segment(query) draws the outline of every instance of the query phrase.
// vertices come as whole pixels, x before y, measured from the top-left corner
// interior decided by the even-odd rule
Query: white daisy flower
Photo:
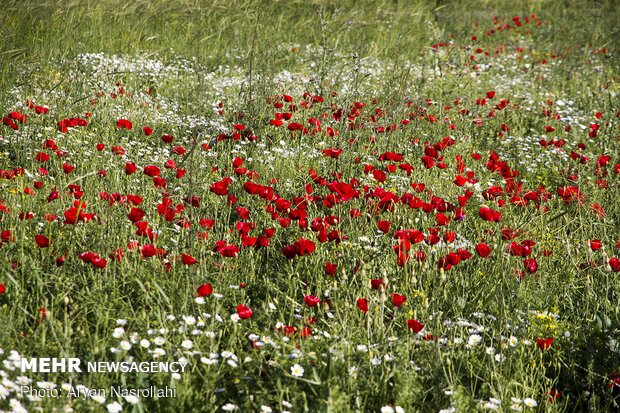
[[[471,347],[477,346],[482,340],[482,338],[481,336],[476,334],[473,334],[469,337],[468,342],[468,346]]]
[[[4,400],[5,398],[9,396],[10,392],[6,387],[0,384],[0,400]]]
[[[291,367],[291,374],[296,377],[303,377],[304,372],[304,368],[298,364],[296,364]]]
[[[115,401],[115,402],[108,404],[106,407],[109,413],[117,413],[122,411],[122,407],[119,403]]]
[[[133,405],[137,404],[139,402],[139,398],[137,396],[131,395],[126,395],[122,397],[129,403]]]
[[[93,400],[98,403],[101,404],[105,403],[106,399],[106,398],[100,395],[96,394],[96,395],[91,396],[92,400]]]
[[[181,344],[182,347],[186,349],[190,349],[193,348],[193,342],[190,340],[184,340]]]
[[[155,348],[152,353],[154,358],[160,357],[165,355],[167,354],[165,350],[161,348]]]

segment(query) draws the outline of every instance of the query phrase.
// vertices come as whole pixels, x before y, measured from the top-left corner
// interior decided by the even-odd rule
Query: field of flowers
[[[258,1],[5,1],[0,28],[0,411],[151,412],[209,411],[316,412],[618,411],[620,404],[620,120],[618,41],[620,15],[613,1],[452,2]],[[22,357],[78,358],[85,362],[180,362],[187,366],[182,373],[40,373],[22,370]],[[174,389],[175,397],[99,392],[112,386]]]

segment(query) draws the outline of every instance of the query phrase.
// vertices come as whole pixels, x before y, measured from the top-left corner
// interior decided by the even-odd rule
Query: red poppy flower
[[[479,256],[483,258],[485,258],[489,256],[492,250],[488,245],[481,243],[476,245],[475,249]]]
[[[239,252],[239,248],[237,246],[233,245],[229,245],[223,247],[219,249],[220,254],[224,257],[235,257],[237,256]]]
[[[393,303],[396,307],[399,307],[406,302],[406,296],[398,294],[391,294]]]
[[[155,256],[157,252],[153,244],[147,244],[142,247],[141,252],[143,258],[147,258],[150,257]]]
[[[295,243],[295,247],[296,246],[298,250],[298,254],[301,256],[308,254],[310,254],[315,250],[315,246],[314,242],[311,241],[300,237],[300,241],[296,242]]]
[[[304,301],[309,307],[313,307],[317,305],[320,301],[319,297],[312,295],[307,295],[304,297]]]
[[[35,238],[36,244],[41,248],[48,248],[50,243],[49,240],[46,236],[42,235],[36,235]]]
[[[197,264],[198,262],[198,261],[189,255],[182,253],[182,260],[183,264],[190,266],[190,265]]]
[[[81,254],[80,253],[79,257],[83,262],[88,263],[92,263],[92,260],[96,258],[99,258],[97,254],[90,252],[85,252]]]
[[[527,272],[531,274],[537,271],[538,267],[536,260],[532,258],[531,258],[523,261],[523,264]]]
[[[91,262],[95,267],[101,268],[105,268],[107,264],[107,260],[98,257],[94,257]]]
[[[117,250],[111,251],[113,252],[109,254],[109,258],[113,261],[119,261],[124,257],[123,248],[118,248]]]
[[[438,225],[443,226],[447,225],[449,223],[450,219],[445,215],[441,213],[439,213],[436,215],[436,219],[438,223]]]
[[[206,283],[208,284],[204,284],[198,287],[197,291],[198,297],[208,296],[209,295],[213,293],[213,289],[211,285],[212,284]]]
[[[479,210],[479,216],[483,219],[487,221],[494,222],[500,222],[501,218],[501,212],[495,211],[487,207],[481,207]]]
[[[447,231],[444,235],[444,237],[443,238],[446,243],[453,243],[456,237],[456,233],[454,232],[449,232]]]
[[[121,155],[125,154],[126,151],[121,147],[117,146],[113,146],[111,149],[112,153],[115,155]]]
[[[326,274],[332,276],[334,275],[337,268],[337,266],[336,264],[332,264],[328,262],[326,264],[325,270]]]
[[[417,334],[418,333],[424,329],[424,325],[414,319],[411,319],[407,320],[407,328]]]
[[[467,182],[467,178],[464,177],[458,174],[453,182],[458,186],[462,186]]]
[[[371,289],[378,290],[383,290],[385,287],[385,283],[384,283],[382,278],[378,278],[380,279],[375,279],[371,280]]]
[[[209,190],[217,195],[224,196],[229,194],[228,190],[229,182],[224,180],[220,181],[219,181],[212,184]]]
[[[548,402],[552,403],[562,395],[562,392],[554,389],[552,389],[549,394],[549,396],[547,399]]]
[[[602,247],[602,243],[601,240],[597,239],[595,240],[593,240],[589,241],[590,248],[594,251],[595,251],[601,248]]]
[[[431,157],[430,156],[424,155],[421,159],[424,165],[427,169],[431,169],[435,164],[435,160]]]
[[[214,220],[206,219],[201,219],[199,222],[200,225],[208,230],[212,228],[215,224],[215,222]]]
[[[123,119],[119,119],[116,124],[117,128],[122,129],[128,129],[128,130],[132,129],[132,124],[129,120]]]
[[[368,303],[367,299],[359,298],[357,301],[357,305],[358,309],[365,313],[369,312],[368,311]]]
[[[249,219],[249,210],[246,208],[239,207],[235,207],[237,212],[237,215],[242,219]]]
[[[553,340],[552,336],[551,338],[543,339],[536,339],[538,347],[542,350],[546,350],[549,349],[553,341]]]
[[[140,208],[139,208],[133,207],[135,208],[132,208],[129,214],[127,214],[128,219],[134,223],[142,220],[145,216],[146,215],[144,211]]]
[[[5,293],[6,289],[4,285],[1,282],[0,285],[0,294],[1,294]]]
[[[156,166],[152,165],[147,165],[144,169],[143,173],[148,176],[153,177],[159,176],[161,174],[161,170]]]
[[[326,150],[322,150],[323,156],[326,157],[338,158],[343,151],[344,150],[338,149],[324,149]]]
[[[445,256],[447,257],[442,258],[438,261],[437,266],[439,268],[449,269],[460,262],[460,258],[459,254],[454,253],[450,253]]]
[[[399,249],[397,253],[397,265],[400,267],[404,267],[407,262],[409,262],[410,258],[410,256],[404,251]]]
[[[49,155],[43,152],[38,152],[36,156],[36,160],[42,162],[46,162],[48,159],[49,161]]]
[[[148,127],[143,127],[143,131],[144,135],[149,136],[153,133],[154,130],[152,128]],[[130,129],[132,128],[127,128]]]
[[[253,313],[253,311],[248,307],[244,305],[240,304],[241,305],[238,305],[236,309],[238,314],[241,319],[247,319],[251,317]]]
[[[131,175],[132,174],[138,169],[136,165],[132,162],[125,164],[125,172],[127,175]]]
[[[374,178],[378,181],[383,183],[384,182],[385,182],[387,176],[385,172],[377,169],[378,170],[374,170],[373,175]]]
[[[381,220],[377,222],[377,224],[379,229],[383,234],[387,234],[389,231],[391,225],[392,224],[388,221]]]

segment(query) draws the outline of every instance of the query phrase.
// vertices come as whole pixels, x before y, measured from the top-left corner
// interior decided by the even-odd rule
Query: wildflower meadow
[[[619,68],[620,9],[615,1],[555,0],[509,1],[139,0],[1,0],[0,25],[0,412],[475,412],[608,412],[620,410],[620,129]]]

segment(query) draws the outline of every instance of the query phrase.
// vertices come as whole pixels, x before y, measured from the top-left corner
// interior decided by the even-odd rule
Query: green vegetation
[[[0,410],[13,411],[336,411],[613,411],[620,404],[620,157],[617,41],[620,18],[614,1],[227,1],[8,1],[0,18],[0,367]],[[184,373],[37,373],[20,371],[20,357],[76,357],[83,361],[188,362]],[[109,386],[174,388],[177,397],[124,397],[111,394]],[[105,396],[66,397],[79,388],[107,389]],[[20,386],[60,392],[60,397],[33,397]]]

